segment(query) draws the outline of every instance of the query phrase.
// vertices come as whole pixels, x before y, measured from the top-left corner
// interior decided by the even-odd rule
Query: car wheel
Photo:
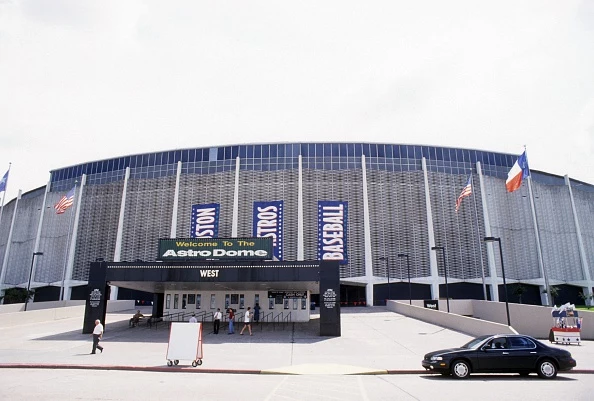
[[[470,367],[468,363],[468,362],[461,360],[456,360],[451,366],[451,372],[454,377],[458,379],[467,379],[470,373]]]
[[[557,368],[554,362],[548,359],[544,359],[538,363],[537,372],[538,376],[543,379],[554,379],[557,375]]]

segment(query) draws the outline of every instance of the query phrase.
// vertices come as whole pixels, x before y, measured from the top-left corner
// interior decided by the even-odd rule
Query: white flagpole
[[[537,248],[537,253],[539,265],[544,281],[547,298],[547,303],[551,306],[552,301],[550,291],[548,276],[546,272],[544,264],[544,260],[542,252],[542,246],[540,238],[540,234],[538,225],[535,205],[531,182],[531,174],[529,173],[527,180],[529,195],[531,209],[534,227],[535,229],[535,236]],[[527,160],[527,151],[525,146],[526,158]],[[528,160],[527,162],[528,168],[530,173],[529,165]]]
[[[7,181],[6,179],[5,187],[3,193],[2,200],[0,208],[0,222],[1,224],[3,209],[5,200],[5,196],[7,191],[7,188],[8,178],[10,174],[11,164],[11,162],[9,162],[9,166],[7,174]]]
[[[72,208],[69,220],[68,233],[67,237],[66,246],[65,258],[62,277],[62,284],[60,290],[60,295],[59,300],[63,302],[63,298],[65,286],[65,280],[66,270],[68,262],[68,257],[70,245],[70,240],[72,225],[72,221],[74,214],[74,208]],[[75,179],[75,184],[73,198],[73,204],[76,198],[76,185],[78,181]]]
[[[484,267],[484,263],[482,257],[482,239],[480,234],[480,230],[478,218],[477,206],[476,201],[476,197],[474,191],[474,186],[472,172],[471,170],[471,184],[473,199],[475,218],[477,229],[478,242],[481,267],[481,274],[484,297],[485,302],[487,299],[487,290],[485,278]]]

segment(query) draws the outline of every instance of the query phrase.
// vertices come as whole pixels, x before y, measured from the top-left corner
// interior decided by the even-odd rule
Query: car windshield
[[[471,349],[475,348],[480,344],[486,339],[490,337],[491,336],[480,336],[468,342],[460,347],[460,348]]]

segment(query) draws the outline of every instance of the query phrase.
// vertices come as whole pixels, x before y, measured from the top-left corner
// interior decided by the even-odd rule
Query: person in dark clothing
[[[260,308],[259,303],[256,303],[255,307],[254,308],[254,319],[253,319],[256,324],[259,324],[259,322]]]

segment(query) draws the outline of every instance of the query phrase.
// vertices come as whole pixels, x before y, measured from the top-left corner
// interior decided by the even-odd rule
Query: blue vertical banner
[[[271,237],[273,240],[273,254],[276,259],[283,261],[283,200],[277,201],[254,202],[253,209],[253,237]]]
[[[192,238],[217,238],[219,235],[218,231],[219,227],[220,204],[216,203],[206,204],[192,205],[190,236]]]
[[[318,201],[318,256],[319,260],[330,260],[337,261],[341,264],[348,264],[347,249],[348,208],[348,202],[342,201]]]

